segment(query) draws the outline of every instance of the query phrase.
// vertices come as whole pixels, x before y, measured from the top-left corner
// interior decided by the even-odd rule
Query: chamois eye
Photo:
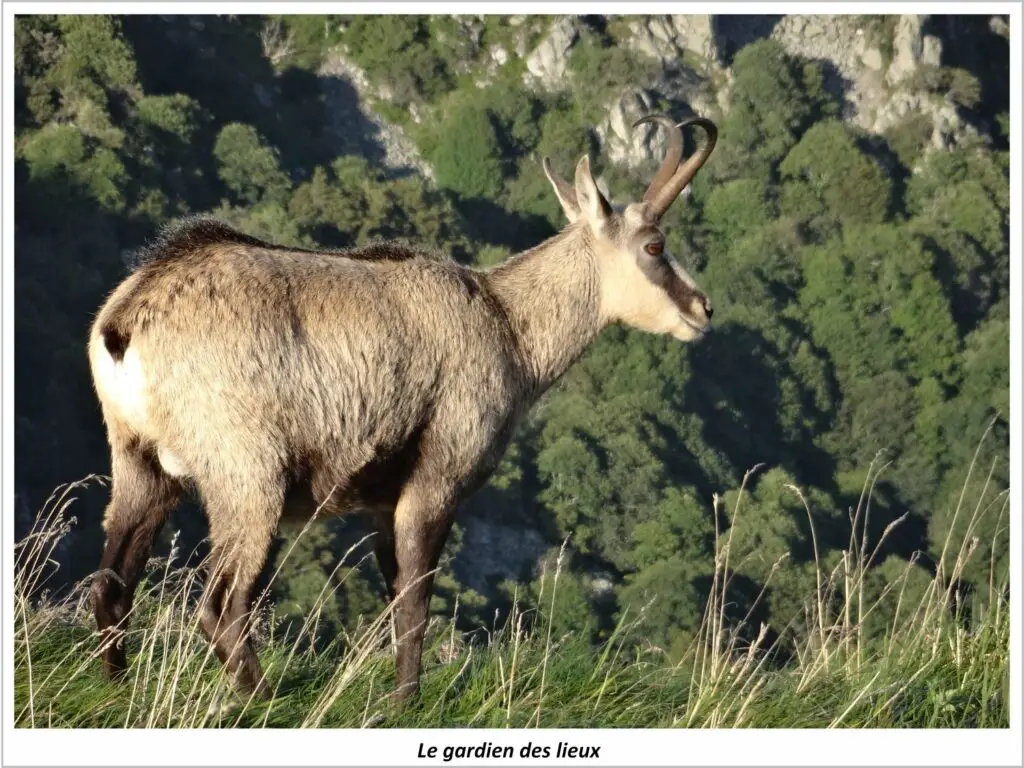
[[[661,241],[649,243],[645,247],[645,251],[649,254],[654,256],[658,256],[662,254],[664,245]]]

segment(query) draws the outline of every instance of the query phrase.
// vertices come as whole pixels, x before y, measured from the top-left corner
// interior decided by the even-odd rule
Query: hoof
[[[398,688],[390,694],[390,702],[392,710],[396,713],[400,713],[415,703],[419,698],[420,689],[418,683],[409,683]]]
[[[123,646],[113,644],[105,649],[102,657],[104,677],[109,681],[114,682],[123,682],[127,676],[128,667],[127,658]]]
[[[269,685],[264,678],[261,677],[258,683],[253,684],[251,680],[240,681],[236,680],[233,687],[237,697],[254,703],[269,701],[272,697],[272,693]]]

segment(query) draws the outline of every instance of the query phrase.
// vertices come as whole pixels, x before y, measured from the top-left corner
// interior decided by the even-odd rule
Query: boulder
[[[606,117],[595,129],[602,146],[602,152],[608,161],[631,168],[637,168],[651,158],[655,150],[654,144],[659,142],[659,136],[663,139],[663,135],[650,125],[644,125],[633,131],[631,127],[636,120],[653,111],[654,101],[652,95],[643,89],[630,85],[609,106]]]
[[[575,17],[563,17],[553,24],[548,34],[529,55],[526,60],[527,73],[525,77],[528,83],[531,79],[550,91],[567,87],[566,71],[569,54],[579,35],[578,23]]]
[[[490,57],[493,63],[498,66],[503,66],[509,61],[509,53],[504,47],[499,44],[490,49]]]
[[[883,58],[880,50],[876,48],[871,48],[864,51],[860,58],[866,66],[871,69],[879,72],[883,66]]]
[[[665,63],[677,60],[684,52],[688,51],[707,60],[709,66],[719,65],[719,53],[715,40],[714,16],[706,14],[694,14],[692,15],[658,15],[638,18],[630,23],[631,36],[630,47],[647,56]]]
[[[917,14],[900,15],[893,38],[893,56],[885,78],[891,84],[897,84],[912,75],[922,66],[939,66],[941,62],[942,46],[940,40],[932,35],[923,35],[923,26],[929,16]]]

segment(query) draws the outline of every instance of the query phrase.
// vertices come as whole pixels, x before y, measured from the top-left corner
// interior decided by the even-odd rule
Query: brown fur
[[[115,641],[125,626],[134,591],[151,544],[188,478],[198,489],[209,517],[214,564],[201,607],[201,624],[220,658],[245,690],[265,693],[262,671],[246,634],[255,584],[282,517],[308,517],[320,505],[329,514],[368,509],[378,526],[377,557],[396,608],[398,692],[402,698],[417,690],[432,574],[459,502],[488,479],[524,411],[562,375],[609,322],[624,321],[655,332],[685,333],[703,322],[689,306],[701,295],[666,263],[655,269],[636,251],[660,230],[636,211],[617,214],[587,182],[590,168],[576,173],[579,207],[562,186],[560,196],[573,223],[553,238],[489,271],[472,270],[435,254],[391,243],[327,253],[267,244],[208,219],[193,219],[164,232],[102,307],[92,327],[88,351],[112,450],[113,488],[104,523],[108,541],[93,589],[97,623],[107,642],[105,668],[115,675],[127,662]],[[668,328],[664,320],[674,312],[690,318]],[[654,300],[658,321],[644,319]]]

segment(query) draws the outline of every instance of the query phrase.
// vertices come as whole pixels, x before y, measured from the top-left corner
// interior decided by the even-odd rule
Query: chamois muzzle
[[[716,144],[718,131],[714,123],[706,118],[698,117],[691,117],[679,123],[664,115],[649,115],[633,123],[633,130],[644,123],[655,123],[664,127],[669,131],[668,146],[666,157],[642,199],[650,203],[650,209],[656,218],[660,218],[689,183],[708,159]],[[707,140],[703,148],[690,157],[686,162],[681,164],[683,149],[683,140],[682,129],[692,125],[699,125],[707,134]]]

